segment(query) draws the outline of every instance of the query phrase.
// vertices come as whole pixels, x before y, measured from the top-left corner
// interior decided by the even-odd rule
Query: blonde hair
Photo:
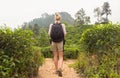
[[[56,21],[60,21],[61,19],[61,15],[59,13],[55,13],[55,19]]]

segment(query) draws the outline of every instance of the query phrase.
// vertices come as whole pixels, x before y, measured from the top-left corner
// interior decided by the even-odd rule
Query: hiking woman
[[[62,76],[62,72],[63,58],[64,44],[64,37],[66,36],[66,32],[65,25],[61,23],[61,15],[59,13],[55,13],[55,22],[52,24],[50,24],[48,34],[50,37],[52,41],[51,44],[51,50],[53,53],[54,57],[53,57],[56,73],[60,76]]]

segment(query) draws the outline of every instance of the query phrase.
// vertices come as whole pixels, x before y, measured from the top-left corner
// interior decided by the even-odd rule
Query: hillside
[[[36,18],[29,22],[30,25],[38,24],[38,26],[42,27],[45,26],[43,27],[48,27],[49,25],[49,24],[54,22],[54,14],[51,14],[51,15],[47,13],[43,13],[45,14],[42,14],[40,18]],[[62,22],[65,22],[70,24],[71,25],[75,24],[74,23],[74,20],[69,13],[65,12],[60,12],[60,13],[62,17]]]

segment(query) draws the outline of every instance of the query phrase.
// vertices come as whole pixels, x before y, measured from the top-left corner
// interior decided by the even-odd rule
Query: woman
[[[48,34],[50,36],[52,40],[51,45],[51,50],[53,53],[54,57],[53,58],[56,71],[56,73],[60,76],[62,76],[62,71],[63,59],[63,55],[64,43],[64,39],[62,39],[62,40],[58,42],[53,40],[51,35],[53,27],[54,25],[57,29],[57,26],[61,25],[63,32],[64,38],[66,36],[66,32],[65,25],[63,24],[61,24],[61,17],[59,13],[56,13],[55,16],[55,20],[54,24],[50,24]],[[59,28],[59,27],[58,26],[58,28]],[[61,34],[62,34],[62,33],[61,32]]]

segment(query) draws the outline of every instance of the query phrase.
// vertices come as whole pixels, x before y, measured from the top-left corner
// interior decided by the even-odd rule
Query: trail
[[[53,72],[55,71],[54,68],[55,68],[54,65],[53,60],[51,58],[47,58],[46,57],[45,62],[39,69],[38,75],[39,77],[37,78],[82,78],[80,77],[79,77],[75,70],[73,68],[69,67],[69,65],[74,63],[76,61],[74,60],[67,60],[63,62],[63,70],[62,74],[63,72],[63,77],[59,77],[58,75]]]

